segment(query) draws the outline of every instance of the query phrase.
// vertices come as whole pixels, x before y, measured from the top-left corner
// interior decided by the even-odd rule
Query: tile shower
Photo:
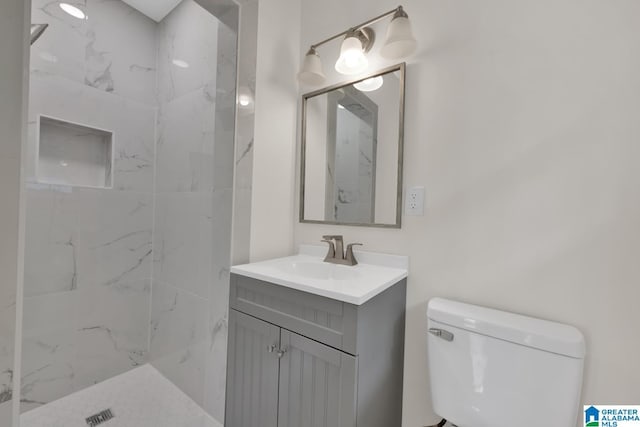
[[[87,0],[81,3],[88,19],[80,20],[64,13],[56,0],[32,0],[32,23],[45,22],[50,26],[31,50],[27,167],[24,308],[21,409],[26,412],[148,363],[217,420],[223,421],[226,354],[227,308],[231,237],[234,152],[236,53],[237,32],[193,0],[184,0],[158,23],[119,0]]]

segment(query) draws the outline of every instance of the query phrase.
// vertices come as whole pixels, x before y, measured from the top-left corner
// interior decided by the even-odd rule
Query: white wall
[[[365,242],[365,249],[410,255],[404,406],[404,427],[428,426],[438,420],[430,408],[426,361],[425,312],[428,299],[437,295],[573,324],[583,331],[588,342],[583,402],[632,404],[640,401],[640,372],[635,367],[640,347],[634,331],[640,322],[637,256],[640,250],[640,204],[638,156],[640,152],[640,60],[636,19],[640,4],[632,0],[545,0],[536,2],[407,0],[403,3],[414,24],[420,50],[408,62],[404,186],[425,185],[428,191],[425,217],[403,217],[402,230],[323,226],[294,223],[294,243],[315,242],[325,232],[340,232],[347,240]],[[329,0],[321,2],[302,1],[300,55],[311,43],[396,6],[391,0]],[[294,98],[263,99],[256,112],[258,121],[277,123],[282,129],[276,145],[269,147],[280,168],[292,165],[296,143],[290,118]],[[289,227],[273,218],[291,218],[296,205],[273,203],[269,210],[253,209],[254,221],[272,225],[269,233],[254,236],[254,258],[280,254],[264,249],[272,240],[286,249]],[[285,192],[293,171],[278,170],[277,176],[264,175],[254,197],[270,201],[275,192]],[[280,73],[278,89],[285,83],[295,88],[290,62],[273,64],[268,75]],[[338,43],[319,50],[331,79]],[[264,59],[279,51],[280,46],[264,42],[259,55]],[[378,58],[374,48],[371,68],[389,65]],[[258,128],[256,138],[268,138],[268,127]],[[271,165],[256,158],[257,170]]]
[[[13,403],[11,399],[12,393],[12,374],[14,370],[14,355],[16,344],[15,329],[16,311],[20,312],[20,304],[17,292],[18,274],[20,190],[21,158],[21,142],[26,131],[25,92],[26,85],[25,66],[27,62],[26,49],[23,41],[26,34],[25,24],[29,1],[17,0],[5,0],[0,5],[0,56],[2,60],[0,67],[0,165],[0,207],[0,426],[12,426]]]

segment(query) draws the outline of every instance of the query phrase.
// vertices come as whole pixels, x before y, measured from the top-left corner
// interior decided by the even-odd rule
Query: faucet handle
[[[328,252],[325,258],[325,262],[328,259],[334,258],[335,256],[335,246],[333,240],[328,240],[330,239],[323,238],[322,242],[325,242],[329,244],[329,247]],[[322,236],[325,237],[329,237],[327,236]]]
[[[326,240],[322,240],[324,241],[329,240],[338,240],[342,241],[343,240],[343,236],[341,235],[325,235],[321,237]]]
[[[349,265],[350,265],[354,266],[358,264],[357,260],[355,258],[353,251],[353,246],[363,246],[363,244],[361,243],[352,243],[347,245],[346,255],[345,257],[346,261],[348,261]]]

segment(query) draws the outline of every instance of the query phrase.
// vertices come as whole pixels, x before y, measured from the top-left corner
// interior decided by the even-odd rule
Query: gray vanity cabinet
[[[268,323],[234,310],[230,310],[229,317],[229,348],[233,349],[234,357],[229,357],[227,365],[228,378],[232,378],[233,387],[228,387],[227,394],[226,419],[225,425],[230,426],[257,427],[277,427],[278,383],[279,361],[273,354],[266,351],[273,343],[278,344],[280,337],[280,328]]]
[[[354,305],[239,275],[231,274],[226,414],[225,427],[395,427],[401,425],[404,336],[404,319],[406,284],[405,279],[360,306]]]
[[[281,331],[281,347],[287,349],[280,361],[279,418],[278,427],[323,426],[355,426],[355,398],[356,358],[340,351],[286,330]]]

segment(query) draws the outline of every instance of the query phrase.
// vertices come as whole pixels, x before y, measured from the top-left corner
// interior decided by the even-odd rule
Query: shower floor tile
[[[202,410],[198,405],[154,368],[147,364],[43,406],[24,413],[20,418],[20,427],[87,427],[86,418],[110,408],[115,417],[99,425],[106,427],[223,427]]]

